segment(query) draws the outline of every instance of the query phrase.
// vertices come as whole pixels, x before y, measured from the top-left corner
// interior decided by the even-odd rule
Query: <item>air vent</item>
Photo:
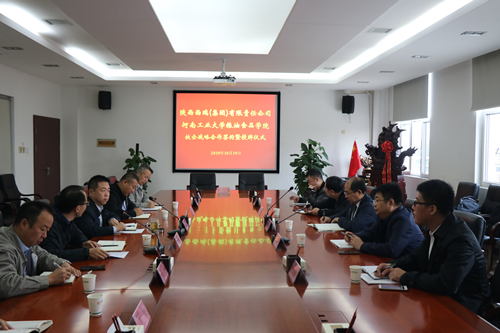
[[[373,33],[386,34],[393,30],[392,28],[373,28],[369,30],[368,33]]]
[[[20,47],[6,46],[2,46],[3,49],[8,50],[24,50],[24,49]]]
[[[322,67],[321,69],[323,70],[332,71],[337,67]]]
[[[114,67],[121,67],[124,65],[120,63],[106,63],[107,66]]]
[[[44,67],[59,67],[59,65],[55,64],[43,64]]]
[[[365,84],[369,83],[369,81],[357,81],[357,83]]]
[[[461,35],[466,36],[481,36],[485,34],[486,33],[488,32],[484,31],[466,31],[462,33],[461,34]]]
[[[159,83],[157,82],[150,82],[151,84],[156,85]]]
[[[379,71],[379,73],[387,74],[391,74],[396,72],[394,71]]]
[[[290,87],[294,85],[292,84],[285,84],[286,87]]]
[[[422,59],[425,59],[430,57],[431,56],[423,55],[415,55],[410,58]]]
[[[84,77],[80,76],[72,76],[69,78],[74,79],[84,79]]]
[[[55,26],[68,26],[72,25],[69,21],[62,19],[45,19],[44,21],[49,24]]]

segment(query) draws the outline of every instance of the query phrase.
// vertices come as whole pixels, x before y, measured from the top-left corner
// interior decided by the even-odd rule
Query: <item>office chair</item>
[[[264,190],[268,188],[265,184],[264,175],[263,173],[240,173],[238,177],[238,183],[239,183],[236,187],[236,189],[241,190]]]
[[[476,200],[478,199],[479,189],[479,185],[475,183],[467,182],[459,182],[457,189],[456,194],[454,201],[454,207],[458,205],[460,203],[460,199],[466,196],[471,196],[475,198]]]
[[[39,199],[44,199],[38,194],[22,194],[17,187],[15,179],[13,174],[4,174],[0,176],[0,189],[5,196],[5,202],[12,202],[18,209],[23,201],[27,202],[32,200],[26,197],[34,196],[41,198]]]
[[[197,189],[202,190],[216,190],[217,188],[216,181],[216,177],[215,173],[191,173],[190,176],[190,185],[186,186],[188,190],[193,190]]]

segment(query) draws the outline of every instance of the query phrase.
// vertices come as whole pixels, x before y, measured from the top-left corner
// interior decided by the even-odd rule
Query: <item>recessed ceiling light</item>
[[[55,64],[43,64],[44,67],[59,67],[59,65]]]
[[[123,64],[119,63],[106,63],[107,66],[114,67],[123,67]]]
[[[19,47],[6,46],[2,46],[3,49],[8,50],[24,50],[23,48]]]
[[[56,26],[68,26],[72,25],[69,21],[62,19],[44,19],[45,22],[51,25]]]
[[[484,31],[466,31],[462,33],[461,34],[461,35],[468,36],[481,36],[485,34],[486,33],[488,32]]]
[[[293,86],[293,84],[285,84],[285,86],[289,87]]]
[[[337,67],[323,67],[320,69],[325,70],[332,71]]]
[[[369,83],[369,81],[357,81],[357,83],[365,84]]]
[[[211,53],[252,54],[268,54],[273,46],[297,0],[282,0],[278,1],[260,0],[214,0],[210,1],[202,0],[194,0],[190,1],[182,0],[149,0],[152,7],[175,52],[180,53]]]
[[[425,59],[430,57],[431,56],[423,55],[413,55],[411,58],[421,59]]]
[[[69,78],[74,79],[84,79],[84,77],[80,76],[72,76]]]
[[[369,30],[368,33],[379,33],[386,34],[393,30],[392,28],[373,28]]]
[[[390,74],[390,73],[394,73],[396,71],[379,71],[379,73]]]

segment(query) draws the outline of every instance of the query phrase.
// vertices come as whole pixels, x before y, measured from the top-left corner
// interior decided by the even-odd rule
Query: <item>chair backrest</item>
[[[373,191],[377,188],[373,186],[366,186],[367,191],[365,192],[373,199],[374,199],[376,192],[377,191]]]
[[[413,212],[413,205],[415,201],[415,199],[406,199],[406,200],[404,204],[404,208],[405,208],[411,212]]]
[[[469,212],[459,211],[455,210],[454,212],[457,217],[463,219],[469,227],[476,237],[481,247],[484,239],[486,224],[484,218],[478,215]]]
[[[115,176],[109,176],[110,184],[115,184],[113,183],[117,182],[117,177]]]
[[[403,202],[406,202],[407,198],[406,188],[406,184],[405,180],[404,175],[398,175],[397,178],[398,185],[399,185],[403,194]]]
[[[454,206],[456,206],[460,203],[460,199],[466,196],[472,196],[476,199],[478,198],[479,190],[479,185],[475,183],[469,182],[459,182],[457,189],[456,194],[454,201]]]
[[[480,209],[481,214],[492,214],[495,209],[500,206],[500,185],[491,184],[493,185],[489,185],[485,200],[481,208]]]
[[[0,188],[4,193],[7,198],[11,199],[15,199],[20,198],[21,194],[19,191],[15,181],[14,175],[12,174],[2,174],[4,175],[0,175]]]
[[[201,190],[216,190],[216,177],[215,173],[191,173],[190,176],[190,190],[200,189]]]
[[[265,189],[265,185],[264,174],[262,173],[240,173],[238,179],[238,189],[241,190],[263,190]]]

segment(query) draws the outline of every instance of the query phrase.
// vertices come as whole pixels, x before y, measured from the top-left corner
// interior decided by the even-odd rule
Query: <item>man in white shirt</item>
[[[137,170],[136,174],[137,174],[139,180],[138,185],[134,192],[129,195],[129,199],[139,208],[151,208],[155,206],[155,203],[149,200],[147,195],[143,188],[144,185],[148,182],[151,177],[153,173],[152,169],[149,165],[145,164],[141,164]]]

